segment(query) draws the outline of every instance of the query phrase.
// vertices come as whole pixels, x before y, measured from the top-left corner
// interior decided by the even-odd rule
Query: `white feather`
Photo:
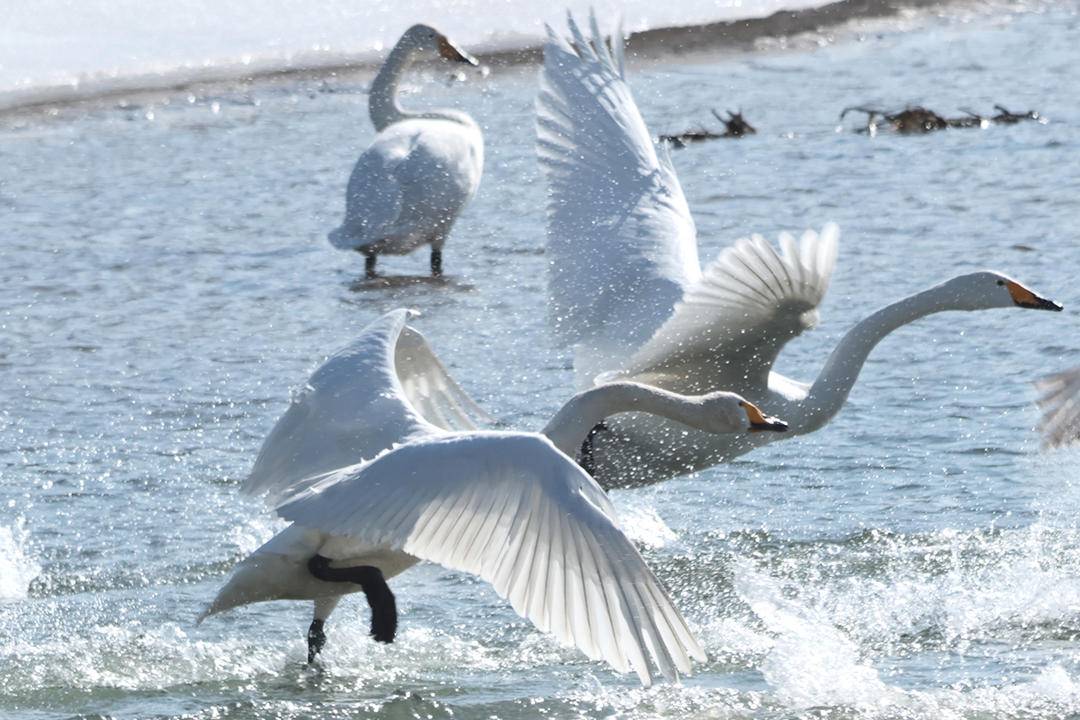
[[[277,509],[280,515],[298,526],[349,539],[377,551],[395,551],[482,577],[523,616],[545,631],[620,670],[632,668],[646,685],[653,680],[653,664],[670,680],[690,670],[690,658],[704,659],[704,654],[662,586],[605,509],[609,504],[601,488],[583,471],[540,434],[475,432],[435,436],[408,443],[373,460],[335,473],[304,489]]]
[[[694,224],[687,203],[666,152],[655,147],[622,74],[621,48],[613,54],[593,23],[593,37],[586,39],[571,18],[571,40],[561,39],[549,28],[537,107],[537,149],[541,167],[549,185],[548,234],[550,312],[557,332],[564,341],[632,349],[648,338],[670,313],[686,284],[697,279],[699,272]]]
[[[816,323],[818,307],[828,287],[835,264],[838,232],[835,225],[827,225],[821,234],[806,232],[796,253],[793,241],[782,239],[780,254],[760,236],[739,240],[707,268],[701,280],[687,288],[686,293],[664,325],[628,361],[620,375],[658,374],[690,364],[707,367],[711,388],[767,387],[769,372],[785,343]],[[711,358],[720,358],[722,362],[709,363]]]
[[[330,243],[344,250],[370,250],[379,254],[404,254],[436,239],[439,246],[455,220],[478,189],[482,172],[483,150],[482,136],[475,124],[439,119],[410,119],[394,123],[377,135],[370,147],[361,154],[350,176],[346,192],[346,214],[343,224],[329,234]]]
[[[379,132],[357,161],[347,184],[345,222],[329,234],[330,242],[339,249],[363,251],[366,255],[405,254],[426,243],[440,249],[460,213],[477,191],[482,174],[484,150],[481,130],[468,115],[452,110],[430,110],[420,113],[404,110],[397,103],[397,87],[401,78],[417,57],[438,58],[449,40],[429,26],[415,25],[402,35],[373,81],[369,94],[370,118]]]
[[[489,419],[449,375],[420,333],[406,325],[410,311],[396,309],[370,324],[356,341],[333,355],[317,368],[267,436],[242,490],[249,495],[265,495],[270,503],[276,503],[285,492],[303,479],[371,458],[416,433],[434,427],[449,430],[468,430]]]
[[[1080,439],[1080,366],[1042,378],[1034,383],[1040,394],[1038,402],[1043,414],[1040,420],[1039,429],[1043,437],[1043,446],[1048,448],[1071,444]]]

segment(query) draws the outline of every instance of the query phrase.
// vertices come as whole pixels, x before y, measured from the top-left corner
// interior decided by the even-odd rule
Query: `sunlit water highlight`
[[[841,416],[814,436],[775,445],[691,478],[614,495],[630,532],[686,613],[711,658],[683,683],[646,689],[534,631],[482,582],[435,566],[419,566],[394,582],[402,614],[401,641],[388,648],[367,640],[365,610],[353,597],[335,616],[323,668],[304,667],[308,606],[258,605],[195,626],[194,619],[237,561],[281,526],[236,492],[262,438],[309,370],[381,312],[404,305],[424,311],[416,323],[467,390],[508,426],[537,429],[571,391],[569,357],[551,341],[544,318],[543,192],[533,152],[534,69],[507,70],[447,87],[440,73],[416,78],[407,102],[453,104],[474,114],[486,131],[488,162],[483,186],[445,249],[449,281],[364,289],[359,258],[334,251],[324,239],[342,212],[342,191],[354,158],[371,139],[363,77],[228,90],[6,118],[1,135],[0,397],[0,716],[8,718],[568,717],[1061,717],[1080,712],[1080,451],[1039,454],[1031,378],[1076,362],[1080,191],[1076,49],[1080,36],[1075,5],[1017,7],[857,28],[834,43],[814,37],[740,56],[637,62],[631,69],[636,96],[655,133],[707,122],[709,107],[741,107],[761,132],[751,139],[694,146],[674,156],[698,224],[704,259],[741,234],[839,222],[842,252],[818,330],[792,344],[779,369],[807,379],[844,330],[871,309],[958,272],[992,266],[1065,303],[1064,314],[1005,311],[937,316],[900,331],[874,353]],[[1051,121],[919,137],[867,136],[835,132],[838,109],[856,102],[900,106],[917,101],[952,114],[958,107],[1040,109]],[[423,275],[423,255],[384,260],[387,273]]]

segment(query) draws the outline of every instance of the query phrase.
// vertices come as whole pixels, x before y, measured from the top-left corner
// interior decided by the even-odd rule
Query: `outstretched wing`
[[[1043,447],[1050,448],[1070,444],[1080,439],[1080,366],[1039,379],[1035,383],[1036,389],[1041,393],[1038,403],[1043,413],[1038,427],[1043,437]]]
[[[286,490],[295,490],[297,481],[370,458],[418,433],[472,429],[487,417],[449,375],[420,333],[406,325],[410,311],[398,309],[383,316],[365,328],[357,340],[325,361],[311,376],[264,441],[251,473],[242,487],[244,493],[267,496],[268,501],[275,504]]]
[[[549,26],[537,106],[537,152],[549,188],[547,253],[549,257],[549,312],[557,334],[563,341],[630,352],[648,338],[668,318],[685,288],[700,276],[694,223],[666,149],[655,147],[624,78],[620,36],[609,45],[601,35],[593,17],[591,38],[586,38],[570,17],[570,39],[558,38]]]
[[[836,261],[838,228],[829,223],[820,234],[807,230],[798,246],[790,234],[781,234],[779,252],[760,236],[740,240],[724,250],[698,283],[690,287],[670,318],[617,375],[633,377],[645,374],[676,377],[684,365],[710,366],[710,373],[684,373],[689,377],[707,378],[710,387],[678,389],[702,391],[766,385],[773,363],[785,343],[816,323],[817,309],[827,289]]]
[[[626,673],[632,668],[647,686],[654,679],[649,655],[668,679],[690,671],[690,656],[703,661],[705,655],[673,603],[636,549],[615,523],[611,503],[595,481],[540,434],[479,432],[431,437],[399,447],[373,461],[330,474],[278,508],[279,515],[299,525],[393,549],[481,577],[537,627]]]

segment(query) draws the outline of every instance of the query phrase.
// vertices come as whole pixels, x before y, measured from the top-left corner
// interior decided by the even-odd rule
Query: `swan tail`
[[[358,250],[367,244],[366,238],[358,236],[347,226],[343,225],[329,233],[327,237],[331,245],[340,250]]]

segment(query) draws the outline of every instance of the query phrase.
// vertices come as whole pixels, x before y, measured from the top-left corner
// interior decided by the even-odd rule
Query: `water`
[[[505,69],[448,86],[441,71],[416,78],[410,104],[451,104],[469,111],[486,129],[488,163],[482,188],[445,249],[448,283],[364,290],[360,258],[334,251],[324,239],[343,211],[342,193],[353,159],[369,142],[364,76],[216,88],[5,116],[0,134],[0,243],[0,716],[10,718],[612,717],[1063,717],[1080,713],[1079,451],[1039,453],[1031,378],[1076,363],[1077,245],[1080,127],[1077,7],[1070,4],[964,8],[852,28],[838,35],[769,43],[749,54],[639,60],[630,67],[636,96],[654,132],[670,132],[708,121],[708,108],[741,107],[760,133],[749,139],[692,146],[674,157],[700,230],[703,259],[740,235],[837,221],[843,230],[838,268],[817,329],[788,347],[778,369],[808,379],[844,330],[875,307],[956,273],[982,267],[999,268],[1066,305],[1064,314],[1011,311],[939,315],[897,332],[875,351],[840,417],[817,434],[773,445],[699,475],[613,496],[628,528],[687,616],[711,657],[681,684],[646,689],[536,632],[480,581],[425,564],[394,581],[402,616],[400,643],[384,648],[366,639],[366,609],[353,597],[334,616],[323,670],[309,671],[303,662],[309,606],[285,603],[253,607],[193,625],[236,561],[281,527],[236,490],[264,436],[310,370],[384,310],[407,305],[424,311],[416,323],[468,392],[510,427],[539,428],[571,390],[569,355],[553,345],[544,320],[543,188],[532,150],[535,68]],[[915,137],[836,133],[838,109],[857,102],[897,106],[918,101],[951,115],[960,107],[1039,109],[1051,122]],[[427,257],[385,258],[387,273],[423,275]]]

